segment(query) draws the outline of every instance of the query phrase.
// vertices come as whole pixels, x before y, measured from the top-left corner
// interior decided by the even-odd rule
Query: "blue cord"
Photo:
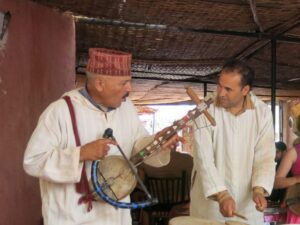
[[[157,203],[158,202],[157,199],[149,199],[144,201],[138,202],[130,202],[132,203],[124,202],[120,202],[116,201],[105,194],[100,184],[99,184],[97,171],[100,161],[93,161],[92,164],[91,177],[93,186],[95,190],[95,191],[99,196],[102,199],[106,202],[115,207],[120,208],[136,209],[140,208],[144,208],[152,205]]]

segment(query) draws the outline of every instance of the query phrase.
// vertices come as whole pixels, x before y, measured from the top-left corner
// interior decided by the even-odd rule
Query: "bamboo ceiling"
[[[213,85],[216,81],[218,72],[223,63],[230,58],[239,58],[247,61],[254,69],[256,73],[256,79],[254,85],[258,88],[271,88],[272,50],[276,50],[276,84],[277,90],[290,90],[297,92],[300,88],[300,1],[288,0],[196,0],[106,0],[35,0],[34,2],[59,10],[63,13],[73,13],[76,27],[76,34],[77,74],[84,74],[88,48],[93,47],[100,47],[116,49],[131,52],[133,56],[133,63],[132,67],[133,77],[139,80],[138,84],[155,82],[176,87],[175,82],[188,82],[200,87],[205,83]],[[272,44],[277,47],[272,49]]]

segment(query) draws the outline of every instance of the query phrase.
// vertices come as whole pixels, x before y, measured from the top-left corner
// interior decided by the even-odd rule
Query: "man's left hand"
[[[267,201],[265,197],[264,198],[264,194],[263,191],[259,190],[254,190],[253,193],[253,201],[254,201],[256,205],[256,209],[261,212],[265,211],[264,210],[267,206]]]

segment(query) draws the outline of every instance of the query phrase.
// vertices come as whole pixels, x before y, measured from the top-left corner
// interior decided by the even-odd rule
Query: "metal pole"
[[[205,81],[203,84],[204,93],[204,97],[208,96],[207,95],[207,83]]]
[[[276,47],[277,41],[276,39],[272,39],[271,44],[271,59],[272,57],[271,66],[271,108],[273,116],[273,124],[275,128],[275,122],[276,114],[275,110],[276,102],[276,62]]]

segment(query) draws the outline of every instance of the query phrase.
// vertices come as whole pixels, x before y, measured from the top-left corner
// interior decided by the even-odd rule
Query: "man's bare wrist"
[[[216,199],[218,202],[220,204],[226,200],[226,199],[231,198],[231,197],[227,190],[217,193]]]

